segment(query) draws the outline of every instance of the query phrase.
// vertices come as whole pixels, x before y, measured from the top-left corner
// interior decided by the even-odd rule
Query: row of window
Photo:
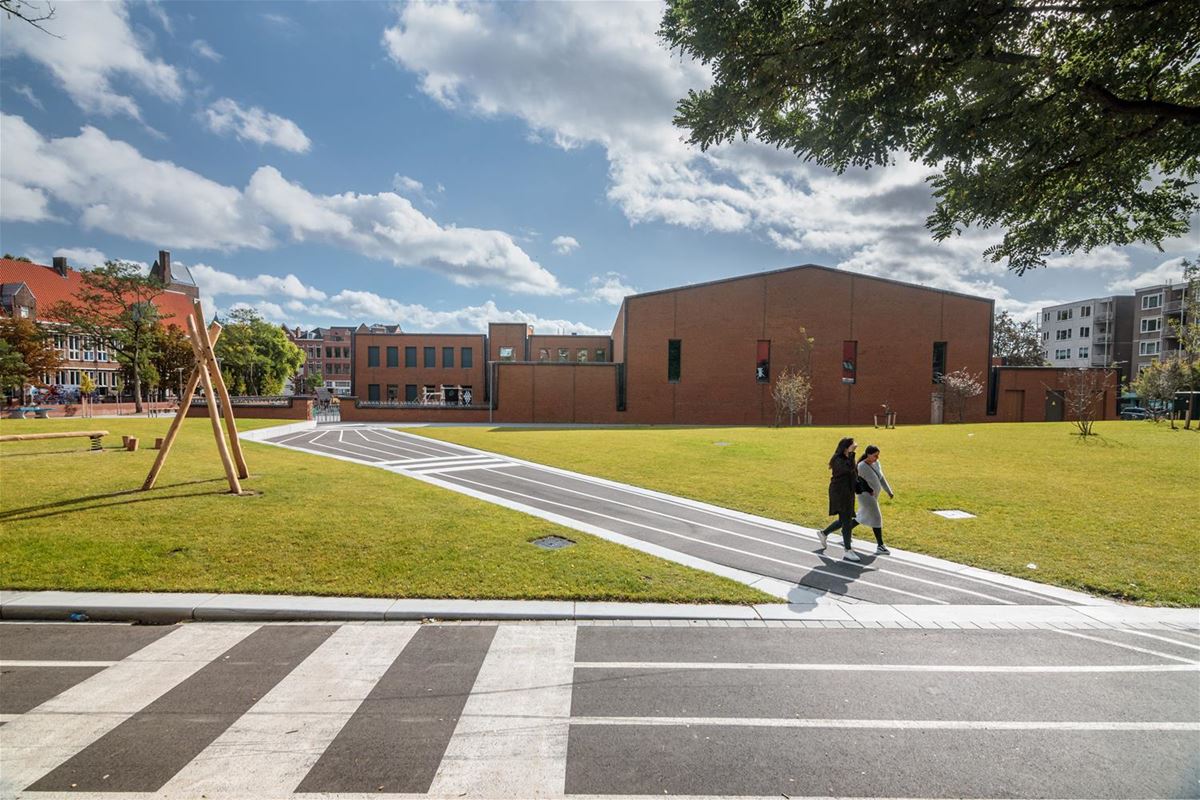
[[[325,347],[325,357],[328,358],[349,359],[351,356],[351,349],[348,347]]]
[[[1072,358],[1072,352],[1071,348],[1066,348],[1064,349],[1056,349],[1054,356],[1055,360],[1064,360]],[[1080,348],[1079,346],[1077,356],[1079,358],[1089,358],[1090,354],[1090,348],[1085,346]]]
[[[95,340],[91,337],[79,335],[65,335],[61,334],[54,337],[54,347],[69,361],[86,361],[109,362],[109,352],[104,342]]]
[[[449,405],[471,405],[473,398],[473,387],[469,385],[426,385],[406,384],[404,388],[404,402]],[[367,398],[368,402],[381,402],[381,384],[369,384]],[[387,384],[386,389],[386,402],[399,402],[399,384]]]
[[[1060,309],[1055,312],[1056,317],[1056,321],[1066,321],[1074,318],[1074,308]],[[1079,318],[1085,318],[1090,317],[1092,313],[1092,308],[1090,305],[1080,306],[1079,313]],[[1043,319],[1044,322],[1050,322],[1052,312],[1044,312]]]
[[[43,382],[50,385],[69,386],[78,386],[81,380],[81,376],[85,374],[90,377],[98,388],[106,388],[110,386],[115,386],[116,370],[76,370],[60,370],[42,375]]]
[[[428,368],[437,368],[437,347],[423,347],[423,367]],[[442,347],[441,352],[441,368],[455,368],[455,347]],[[473,368],[473,347],[461,347],[459,351],[459,364],[461,368]],[[409,368],[417,368],[417,346],[404,347],[404,367]],[[386,367],[399,368],[399,347],[389,346],[386,350]],[[367,346],[368,367],[380,367],[380,346]]]
[[[842,372],[842,384],[856,384],[857,372],[857,340],[844,340],[843,345]],[[770,362],[771,340],[757,340],[756,347],[755,380],[760,383],[770,383]],[[679,382],[681,378],[682,364],[682,342],[678,339],[669,339],[668,343],[667,360],[667,382]],[[947,368],[947,342],[934,342],[932,349],[932,383],[939,383]]]

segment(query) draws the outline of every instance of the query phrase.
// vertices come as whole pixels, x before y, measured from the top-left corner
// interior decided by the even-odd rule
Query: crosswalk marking
[[[431,794],[473,797],[555,797],[564,795],[576,627],[522,626],[499,627],[430,789]]]
[[[259,625],[231,624],[220,626],[185,626],[152,643],[116,665],[78,684],[17,719],[0,726],[0,750],[4,759],[4,767],[0,774],[0,797],[7,797],[23,789],[73,756],[204,667],[227,650],[258,629]]]
[[[293,791],[416,632],[416,627],[343,626],[243,716],[163,787],[163,793],[197,797],[224,794],[246,797],[265,794],[286,794]]]

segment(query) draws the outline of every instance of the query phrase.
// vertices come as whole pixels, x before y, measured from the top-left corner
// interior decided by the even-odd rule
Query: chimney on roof
[[[156,279],[165,286],[170,286],[173,281],[171,270],[171,256],[169,251],[160,250],[158,254],[158,259],[151,268],[151,277]]]
[[[67,261],[67,257],[61,256],[54,256],[52,263],[52,268],[59,274],[64,277],[66,277],[69,269]]]

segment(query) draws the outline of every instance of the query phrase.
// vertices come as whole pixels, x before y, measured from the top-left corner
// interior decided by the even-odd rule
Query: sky
[[[926,167],[899,156],[893,166],[836,174],[754,140],[698,151],[671,122],[677,99],[711,81],[707,68],[664,48],[655,34],[663,9],[657,2],[446,4],[301,2],[57,2],[48,35],[15,19],[0,20],[0,250],[44,263],[61,254],[80,269],[115,258],[149,264],[163,248],[194,275],[209,314],[249,304],[271,321],[298,326],[398,323],[407,331],[483,331],[488,321],[527,321],[540,333],[609,333],[622,296],[811,262],[996,299],[998,308],[1026,319],[1041,306],[1121,292],[1179,277],[1179,259],[1200,253],[1200,225],[1159,251],[1151,246],[1108,248],[1051,259],[1049,267],[1017,276],[979,254],[999,236],[984,230],[936,244],[923,225],[932,207]]]

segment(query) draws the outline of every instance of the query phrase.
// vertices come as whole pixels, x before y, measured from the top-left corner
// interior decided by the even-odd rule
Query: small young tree
[[[776,427],[781,424],[782,419],[786,416],[791,424],[795,423],[796,415],[802,411],[806,410],[811,393],[811,382],[807,376],[786,366],[777,378],[772,390],[772,395],[776,408]]]
[[[85,372],[81,375],[80,384],[80,397],[83,416],[87,417],[91,416],[90,408],[91,408],[90,402],[92,394],[96,391],[96,385],[92,378]]]
[[[1111,370],[1084,369],[1072,370],[1065,378],[1064,404],[1073,424],[1083,437],[1093,435],[1093,426],[1096,418],[1101,412]]]
[[[61,365],[61,359],[54,347],[52,335],[30,319],[18,317],[0,317],[0,338],[7,346],[7,355],[0,371],[0,390],[13,388],[23,396],[25,384],[41,384],[43,375],[54,372]]]
[[[1046,363],[1036,324],[1032,321],[1017,322],[1006,312],[1001,312],[995,319],[993,327],[993,355],[1002,359],[1006,366],[1041,366]]]
[[[793,418],[799,410],[802,424],[808,424],[809,418],[808,409],[812,396],[813,387],[812,376],[812,356],[816,338],[809,336],[805,327],[801,326],[797,329],[795,342],[786,350],[786,362],[779,376],[790,373],[794,380],[801,377],[807,390],[803,392],[799,408],[790,412]],[[778,380],[775,388],[771,389],[773,398],[778,386]],[[776,398],[778,423],[779,402]]]
[[[1197,391],[1200,390],[1200,260],[1194,261],[1184,260],[1183,265],[1184,295],[1180,320],[1171,319],[1168,324],[1173,334],[1179,341],[1179,349],[1177,357],[1181,361],[1182,383],[1181,389],[1188,392],[1185,414],[1185,429],[1190,429],[1193,417]]]
[[[324,377],[320,371],[315,371],[305,376],[305,387],[308,394],[316,395],[319,389],[324,388]]]
[[[119,261],[107,261],[104,266],[81,273],[82,282],[73,299],[55,304],[50,310],[48,317],[59,320],[81,333],[105,344],[130,374],[136,412],[142,412],[142,372],[153,354],[154,330],[161,317],[153,301],[163,288],[160,282],[144,275],[136,264]]]
[[[967,401],[983,393],[984,387],[980,380],[980,374],[972,375],[965,367],[940,376],[943,395],[943,407],[948,415],[953,415],[959,423],[964,421]]]
[[[183,385],[191,374],[195,361],[190,339],[186,333],[176,325],[165,326],[160,324],[154,330],[154,355],[150,362],[159,375],[159,383],[162,388],[173,388],[178,396],[182,395]]]
[[[1174,405],[1175,397],[1185,379],[1182,361],[1176,358],[1164,360],[1155,360],[1142,369],[1129,386],[1140,397],[1152,406],[1166,407],[1171,428],[1175,430],[1175,418]],[[1155,420],[1159,418],[1156,413]]]

